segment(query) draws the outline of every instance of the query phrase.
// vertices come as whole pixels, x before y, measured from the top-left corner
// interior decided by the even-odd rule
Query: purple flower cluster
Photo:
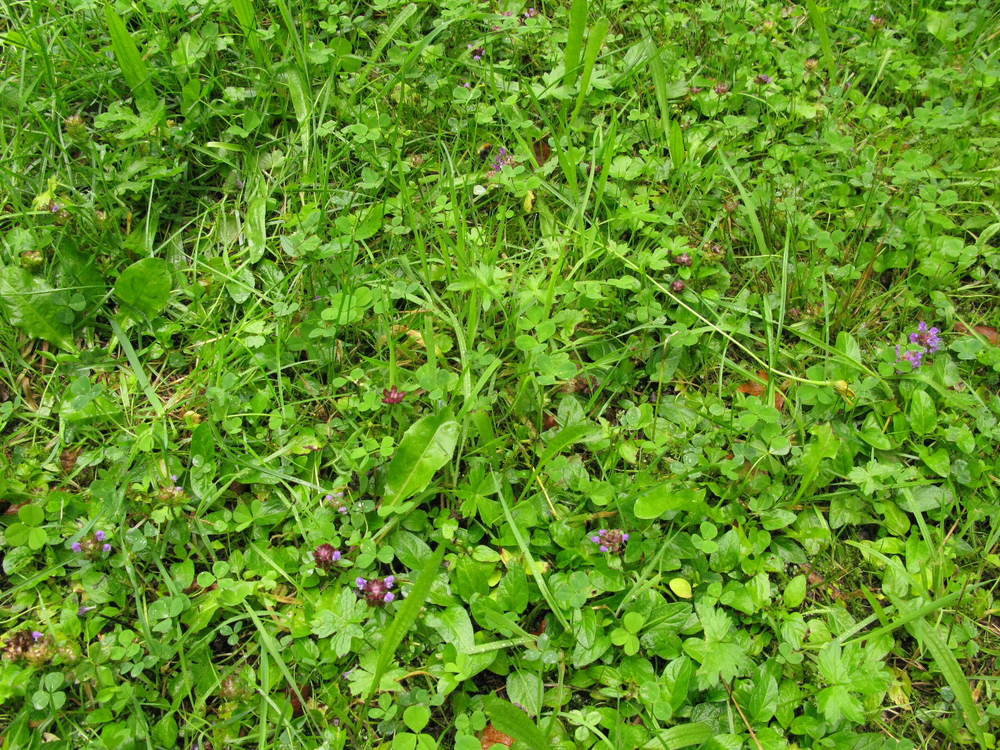
[[[324,543],[316,547],[313,553],[314,560],[317,566],[322,569],[328,569],[335,562],[340,560],[342,556],[341,552],[328,543]]]
[[[357,587],[359,595],[364,596],[369,604],[375,606],[380,606],[393,601],[397,596],[390,590],[394,587],[395,581],[395,577],[391,575],[380,579],[373,579],[369,580],[361,577],[356,578],[355,583]]]
[[[81,541],[74,542],[70,548],[76,553],[82,553],[89,557],[93,557],[99,551],[106,553],[110,553],[112,549],[111,544],[107,541],[107,536],[106,532],[102,530],[98,530],[90,537]]]
[[[905,361],[909,363],[912,369],[918,369],[923,363],[925,355],[935,354],[940,349],[941,341],[939,336],[940,330],[936,327],[928,327],[926,322],[920,321],[916,332],[910,333],[908,338],[911,345],[919,348],[903,351],[897,344],[896,351],[897,362]]]
[[[482,59],[485,54],[485,49],[480,46],[475,46],[471,43],[467,45],[467,49],[469,49],[472,59],[477,62],[482,60]]]
[[[613,554],[621,554],[625,545],[629,538],[629,534],[617,529],[601,529],[594,535],[590,537],[590,541],[598,545],[600,551]]]
[[[496,158],[492,164],[488,174],[489,178],[495,176],[501,172],[505,167],[510,166],[516,163],[513,155],[505,148],[501,147]]]

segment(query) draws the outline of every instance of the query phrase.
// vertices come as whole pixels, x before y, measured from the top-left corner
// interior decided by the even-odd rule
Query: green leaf
[[[568,87],[572,86],[579,75],[579,64],[588,12],[588,0],[573,0],[569,15],[569,27],[566,45],[564,49],[564,73],[563,84]]]
[[[484,700],[484,707],[494,726],[497,730],[512,737],[524,743],[534,750],[548,750],[550,744],[546,736],[528,716],[525,712],[514,706],[509,702],[493,696],[487,696]]]
[[[926,435],[933,431],[937,425],[937,413],[932,398],[923,390],[918,390],[911,396],[909,411],[909,420],[912,431],[918,435]]]
[[[542,708],[543,685],[539,675],[530,672],[516,671],[510,673],[507,678],[507,694],[511,701],[520,705],[531,715],[537,716]]]
[[[696,489],[682,489],[678,490],[666,485],[662,485],[649,490],[639,497],[635,503],[634,512],[638,518],[646,520],[654,519],[670,511],[692,510],[702,503],[704,498],[704,490]]]
[[[685,578],[675,577],[668,582],[668,586],[675,595],[683,599],[690,599],[692,596],[692,589],[691,585]]]
[[[379,652],[372,678],[365,696],[366,701],[376,689],[384,673],[403,639],[417,621],[421,609],[429,594],[433,582],[439,571],[446,547],[442,543],[427,560],[408,594],[402,601],[393,620],[385,632]]]
[[[805,599],[807,588],[807,580],[805,575],[798,575],[791,580],[786,587],[784,593],[784,603],[787,608],[792,609],[799,607]]]
[[[407,429],[387,470],[384,502],[378,513],[383,516],[388,515],[395,506],[426,488],[436,472],[450,460],[456,446],[459,432],[459,424],[446,411],[440,414],[424,417]]]
[[[418,734],[428,725],[431,715],[430,711],[425,705],[411,705],[403,711],[403,720],[407,727]]]
[[[702,745],[710,740],[716,734],[708,724],[702,723],[690,723],[675,726],[659,732],[656,737],[642,746],[644,750],[664,750],[680,750],[687,747]]]
[[[0,266],[0,306],[11,325],[20,329],[30,337],[44,339],[68,351],[74,351],[71,326],[76,314],[69,305],[69,298],[66,293],[54,290],[43,280],[32,276],[26,269],[12,266]]]
[[[797,467],[801,474],[802,478],[796,497],[796,501],[813,488],[820,471],[821,464],[824,459],[833,459],[836,455],[841,441],[839,437],[834,434],[829,423],[816,425],[812,432],[814,439],[808,444],[802,455]]]
[[[114,288],[115,295],[121,303],[149,318],[156,316],[165,308],[169,300],[172,287],[172,282],[169,263],[163,259],[150,257],[137,261],[124,270],[119,276]]]

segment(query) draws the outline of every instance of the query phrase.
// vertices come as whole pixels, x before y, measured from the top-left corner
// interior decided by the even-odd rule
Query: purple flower
[[[32,631],[31,634],[33,640],[37,641],[43,638],[45,634],[40,631]]]
[[[105,531],[101,530],[94,533],[95,539],[99,542],[104,542],[107,536]]]
[[[390,575],[385,577],[383,581],[387,589],[393,588],[395,580],[394,576]]]
[[[383,597],[383,601],[386,603],[389,603],[395,599],[395,595],[390,591],[391,592],[386,592]]]
[[[629,538],[629,534],[623,532],[617,529],[600,529],[596,535],[590,537],[591,541],[596,544],[601,552],[616,554],[621,554],[625,545]]]
[[[472,44],[468,44],[467,47],[470,51],[471,56],[474,61],[481,61],[485,53],[485,49],[480,46],[473,46]]]
[[[383,390],[383,395],[382,402],[385,404],[393,405],[401,403],[407,394],[401,391],[394,385],[389,388]]]
[[[924,353],[923,350],[901,352],[900,347],[896,347],[897,362],[905,360],[910,363],[912,369],[916,369],[921,366]]]
[[[684,281],[680,280],[676,280],[671,283],[671,288],[673,292],[678,293],[684,291],[686,285]]]
[[[348,513],[348,508],[346,505],[341,505],[337,509],[339,513],[344,514]]]
[[[110,544],[109,543],[105,543],[102,547],[102,551],[105,553],[109,553],[110,552],[112,548]]]
[[[920,321],[918,325],[918,331],[910,334],[909,339],[911,343],[918,344],[925,348],[926,352],[932,354],[938,351],[940,347],[939,329],[935,327],[928,329],[926,322]]]
[[[498,154],[487,174],[490,177],[496,176],[506,167],[516,163],[512,154],[506,148],[502,147],[498,150]]]
[[[82,551],[82,546],[80,542],[74,542],[71,546],[71,548],[74,552],[79,553]]]
[[[683,253],[675,257],[675,263],[682,266],[691,266],[692,262],[692,259],[689,253]]]
[[[771,83],[773,79],[769,75],[765,74],[760,74],[755,77],[755,82],[761,85],[765,85]]]
[[[358,595],[363,596],[368,603],[373,606],[381,606],[392,601],[396,598],[396,594],[390,591],[394,584],[395,580],[394,576],[390,575],[378,580],[378,578],[367,580],[358,577],[357,582],[359,591]]]
[[[536,17],[539,15],[539,11],[535,7],[530,7],[524,14],[524,18],[528,19]]]
[[[358,589],[364,591],[368,583],[366,579],[361,577],[357,577],[355,583]]]
[[[316,547],[313,554],[316,565],[320,568],[325,569],[329,568],[333,563],[341,559],[341,552],[328,543],[324,543]]]
[[[513,11],[504,11],[500,14],[505,17],[509,17],[513,16]]]

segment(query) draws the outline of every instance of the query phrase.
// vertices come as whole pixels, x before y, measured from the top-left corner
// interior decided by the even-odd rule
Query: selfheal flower
[[[82,544],[79,542],[74,542],[71,546],[71,548],[74,552],[79,553],[82,551]]]
[[[713,89],[716,94],[721,96],[729,92],[730,88],[729,84],[725,83],[718,83]]]
[[[313,554],[317,567],[324,569],[329,568],[335,562],[341,559],[341,552],[328,543],[324,543],[316,547]]]
[[[31,635],[35,642],[36,641],[40,640],[44,637],[44,633],[40,631],[33,631],[32,630]]]
[[[384,578],[367,580],[359,577],[356,581],[357,586],[359,590],[359,596],[364,596],[367,602],[373,606],[381,606],[394,600],[396,596],[390,589],[394,587],[395,577],[391,575]]]
[[[629,538],[629,534],[617,529],[600,529],[596,535],[590,537],[591,541],[596,544],[601,552],[616,554],[620,554]]]
[[[515,164],[515,160],[512,154],[505,148],[501,147],[498,151],[498,155],[492,164],[490,169],[487,174],[490,178],[498,174],[506,167]]]
[[[485,53],[485,48],[478,46],[473,46],[472,44],[468,44],[467,47],[470,51],[471,56],[474,61],[481,61]]]
[[[107,553],[111,552],[112,548],[112,546],[108,543],[106,543],[102,545],[102,552]]]
[[[918,327],[918,331],[910,334],[909,339],[911,343],[918,344],[923,347],[929,355],[937,352],[940,347],[939,329],[937,327],[929,328],[925,321],[920,321]]]
[[[394,405],[402,402],[407,394],[405,392],[399,391],[397,387],[394,385],[389,388],[383,390],[383,395],[382,402],[386,404]]]
[[[671,285],[671,289],[676,293],[682,292],[686,287],[685,281],[679,280],[674,280]]]
[[[340,505],[337,510],[340,514],[344,514],[348,513],[349,508],[345,505]]]
[[[683,253],[675,257],[675,263],[682,266],[690,266],[692,263],[692,259],[689,253]]]
[[[98,530],[94,535],[95,539],[99,542],[105,542],[107,534],[102,530]]]
[[[760,74],[755,77],[755,82],[761,85],[765,85],[771,83],[773,79],[768,75],[764,74]]]
[[[905,360],[910,363],[912,369],[917,369],[922,365],[922,361],[924,354],[923,350],[901,352],[900,347],[896,347],[897,362]]]
[[[539,15],[539,11],[536,8],[532,7],[528,8],[524,15],[525,18],[528,19],[536,17]]]

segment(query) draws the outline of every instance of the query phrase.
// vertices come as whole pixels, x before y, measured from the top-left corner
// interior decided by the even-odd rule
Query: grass
[[[997,13],[981,3],[845,4],[567,2],[535,6],[399,2],[119,2],[0,0],[0,549],[0,748],[489,748],[889,749],[996,747],[1000,514],[997,496],[999,321]]]

